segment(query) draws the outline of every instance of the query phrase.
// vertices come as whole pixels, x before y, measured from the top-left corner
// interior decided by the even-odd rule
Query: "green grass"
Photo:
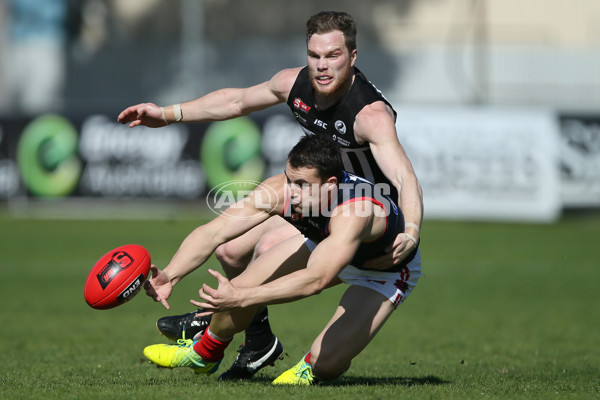
[[[335,288],[316,297],[270,308],[272,327],[284,343],[289,356],[274,367],[263,370],[253,381],[242,383],[218,383],[214,377],[196,376],[189,370],[160,370],[143,362],[142,347],[164,341],[153,326],[158,317],[190,310],[188,299],[195,297],[201,282],[215,283],[202,269],[189,276],[176,288],[169,313],[142,294],[120,308],[102,311],[90,309],[83,300],[83,283],[92,264],[106,251],[124,243],[138,243],[148,247],[156,264],[164,267],[185,235],[201,221],[196,217],[152,221],[46,220],[12,219],[6,216],[0,217],[0,327],[0,399],[280,399],[344,399],[359,398],[398,399],[466,399],[470,398],[525,399],[600,398],[600,215],[574,215],[552,225],[445,222],[426,221],[422,232],[423,276],[417,288],[340,380],[309,388],[271,387],[270,381],[298,361],[333,312],[343,288]],[[224,367],[232,362],[243,336],[238,335],[228,350]]]

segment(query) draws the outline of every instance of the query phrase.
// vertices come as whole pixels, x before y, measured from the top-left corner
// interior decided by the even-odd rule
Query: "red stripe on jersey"
[[[379,206],[384,210],[385,214],[385,221],[386,223],[384,231],[376,238],[370,241],[365,241],[362,243],[370,243],[375,242],[383,237],[387,231],[389,223],[388,215],[389,216],[388,211],[383,204],[374,198],[370,197],[357,197],[348,200],[336,206],[332,212],[337,208],[342,206],[348,204],[358,201],[370,201]],[[330,232],[330,228],[331,220],[328,221],[327,231]]]

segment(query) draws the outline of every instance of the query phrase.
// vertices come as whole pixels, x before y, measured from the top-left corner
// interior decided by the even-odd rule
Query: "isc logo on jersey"
[[[319,119],[315,119],[314,121],[314,125],[316,125],[324,129],[327,129],[327,123]]]

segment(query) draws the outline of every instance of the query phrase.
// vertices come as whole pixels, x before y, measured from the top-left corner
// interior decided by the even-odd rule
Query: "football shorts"
[[[339,279],[346,284],[362,286],[373,290],[380,293],[392,302],[394,307],[398,307],[414,289],[421,274],[421,261],[420,250],[417,250],[415,257],[399,271],[392,272],[372,270],[363,270],[351,265],[346,266],[338,275]],[[312,252],[316,246],[316,243],[305,237],[305,243]]]

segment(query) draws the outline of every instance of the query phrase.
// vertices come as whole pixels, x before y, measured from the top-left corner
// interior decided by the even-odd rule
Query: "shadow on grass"
[[[444,380],[434,376],[428,375],[430,376],[418,377],[344,377],[328,382],[321,382],[318,386],[366,386],[385,385],[404,386],[409,387],[413,386],[434,385],[440,385],[452,383],[450,381]],[[254,377],[252,381],[270,384],[274,378],[262,377]]]
[[[407,386],[438,385],[447,384],[451,382],[429,375],[431,376],[417,377],[345,377],[329,382],[324,382],[319,385],[328,386],[355,386],[362,385],[366,386],[375,385],[382,385]]]

